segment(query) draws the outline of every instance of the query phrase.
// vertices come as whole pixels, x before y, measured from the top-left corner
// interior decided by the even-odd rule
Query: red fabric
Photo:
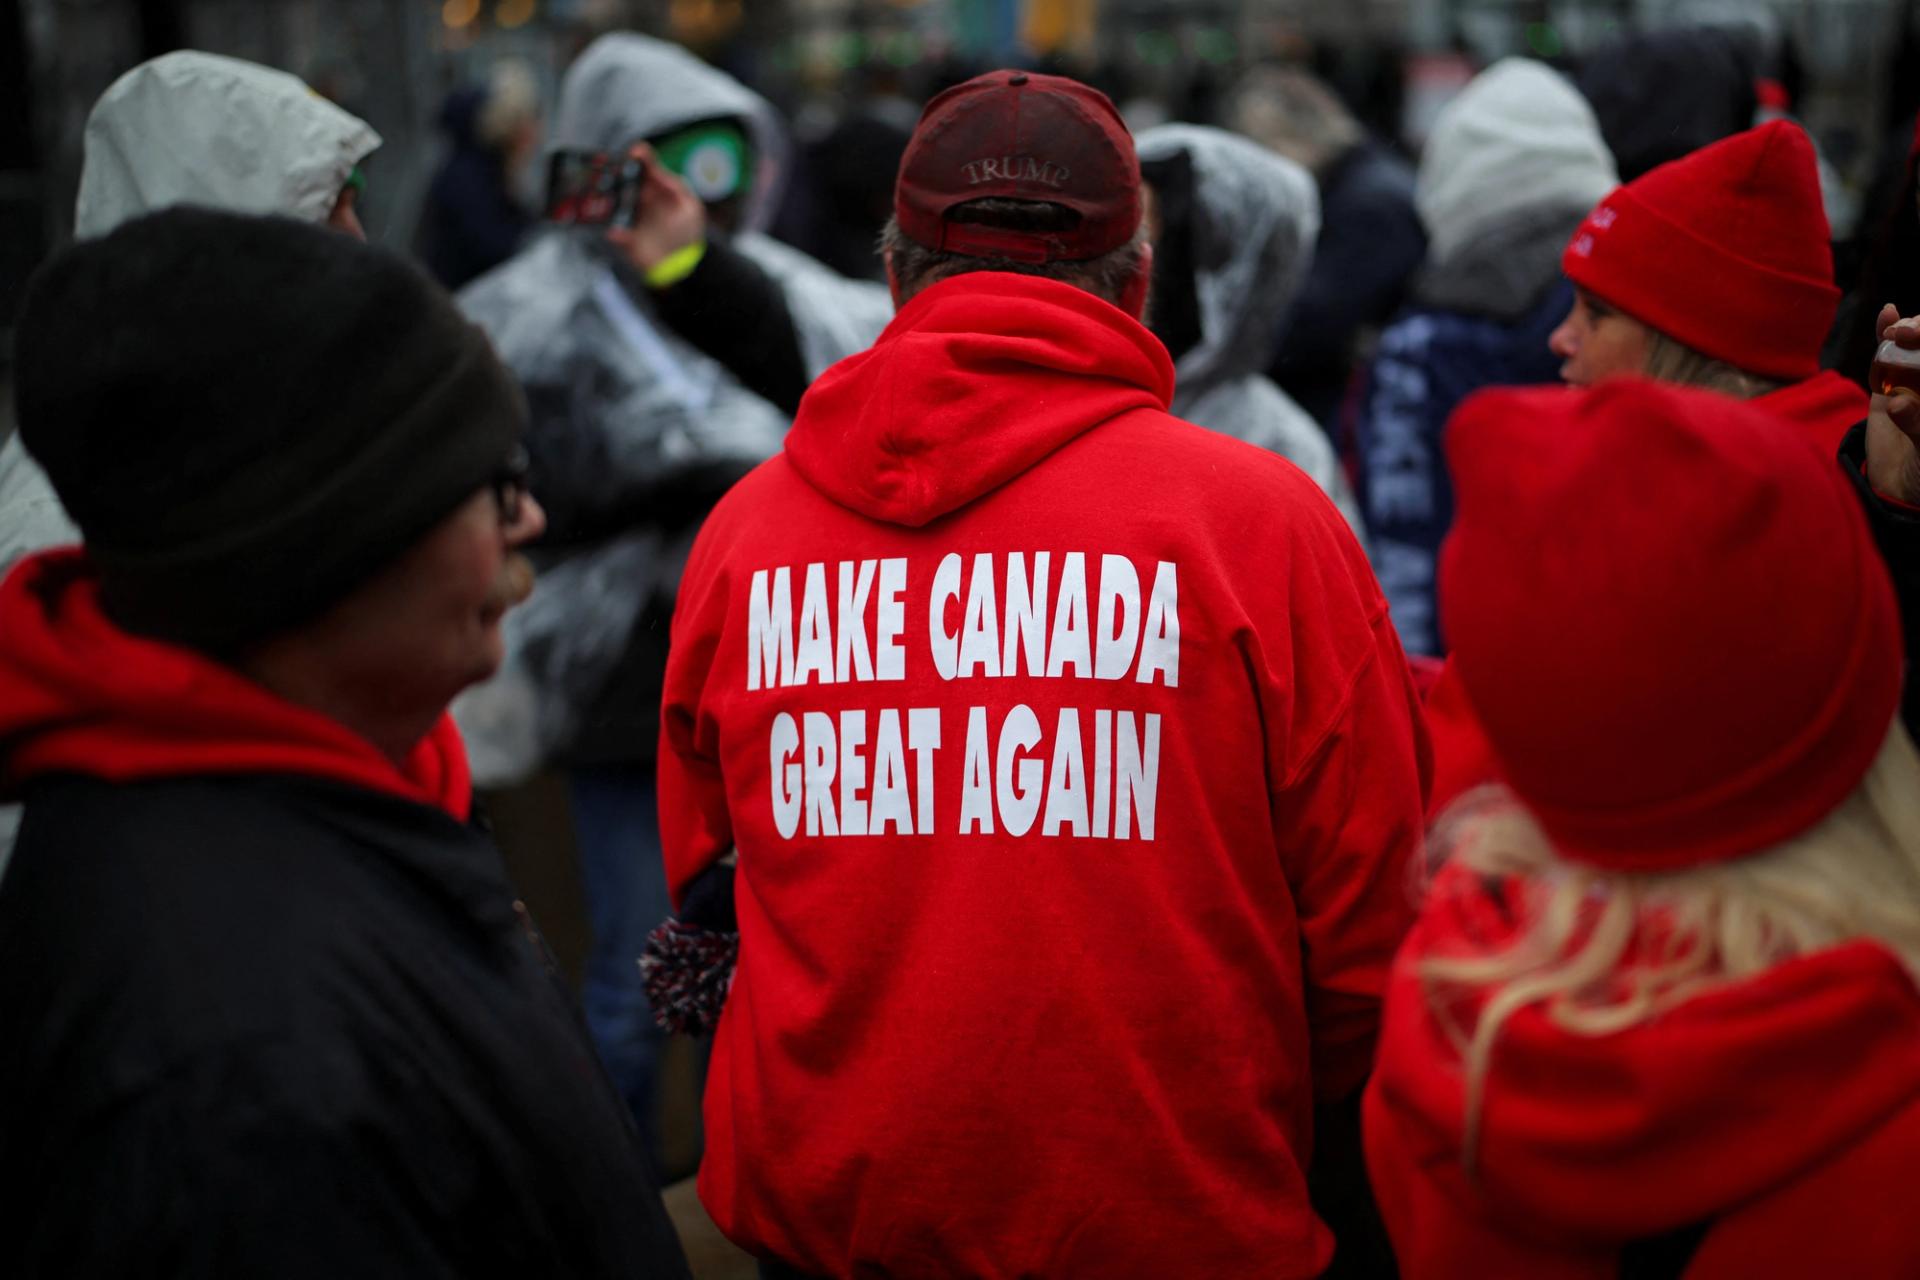
[[[1424,706],[1434,752],[1434,781],[1429,806],[1429,819],[1437,818],[1454,799],[1478,786],[1498,781],[1499,771],[1492,748],[1470,706],[1455,664],[1449,660],[1439,675],[1424,690]],[[1829,370],[1750,402],[1805,428],[1814,445],[1829,457],[1834,454],[1847,431],[1867,415],[1868,396],[1857,384]]]
[[[281,699],[229,669],[184,649],[129,635],[111,624],[100,608],[97,583],[79,549],[62,549],[23,558],[0,584],[0,794],[9,794],[37,775],[72,773],[119,782],[210,774],[293,774],[349,783],[438,807],[464,823],[471,809],[471,787],[464,747],[450,717],[443,716],[400,770],[366,740],[329,718]]]
[[[1804,428],[1818,449],[1828,458],[1834,457],[1844,436],[1867,417],[1870,399],[1866,391],[1853,381],[1831,370],[1825,370],[1812,377],[1756,398],[1750,402]]]
[[[1470,705],[1455,662],[1449,659],[1425,696],[1424,711],[1433,749],[1434,771],[1428,810],[1429,821],[1436,820],[1455,799],[1477,787],[1499,781],[1498,763],[1486,735]]]
[[[1777,121],[1732,136],[1656,168],[1606,197],[1577,230],[1562,258],[1564,271],[1575,283],[1631,316],[1705,354],[1768,378],[1803,379],[1817,374],[1821,349],[1841,299],[1834,282],[1829,237],[1813,146],[1798,125]]]
[[[1140,173],[1132,136],[1111,101],[1096,89],[1067,78],[1020,71],[994,71],[948,89],[929,102],[903,155],[895,191],[895,213],[901,230],[913,240],[935,249],[1018,261],[1085,260],[1118,248],[1133,237],[1141,218]],[[1072,229],[1047,233],[1016,232],[949,221],[948,215],[959,204],[989,197],[1063,204],[1081,216]]]
[[[1564,1280],[1613,1280],[1621,1246],[1711,1220],[1713,1225],[1686,1275],[1691,1279],[1836,1275],[1881,1280],[1920,1276],[1920,1226],[1909,1211],[1910,1171],[1920,1156],[1920,994],[1895,956],[1873,943],[1854,943],[1783,964],[1759,977],[1714,989],[1622,1033],[1590,1038],[1562,1030],[1536,1005],[1513,1015],[1499,1035],[1486,1090],[1475,1177],[1460,1166],[1466,1076],[1450,1023],[1436,1016],[1416,966],[1424,955],[1490,952],[1509,940],[1507,888],[1452,869],[1443,873],[1395,968],[1377,1067],[1364,1102],[1365,1140],[1374,1187],[1406,1280],[1478,1275]],[[1449,992],[1445,1008],[1456,1026],[1472,1027],[1481,999]]]
[[[1854,789],[1881,747],[1899,700],[1903,646],[1892,587],[1850,483],[1828,454],[1782,418],[1721,395],[1631,379],[1578,390],[1490,391],[1469,398],[1450,421],[1446,440],[1458,511],[1441,559],[1441,602],[1459,678],[1507,779],[1566,856],[1626,870],[1655,870],[1742,856],[1812,827]]]
[[[1416,689],[1424,700],[1428,698],[1432,689],[1443,673],[1445,664],[1443,659],[1425,655],[1410,655],[1407,659],[1410,673]]]
[[[1419,843],[1426,753],[1407,669],[1366,559],[1326,498],[1292,465],[1166,414],[1173,374],[1163,348],[1122,312],[1064,284],[981,273],[943,282],[912,299],[872,350],[830,369],[803,401],[786,452],[737,485],[705,524],[683,580],[669,664],[660,770],[662,830],[674,893],[736,845],[740,959],[709,1072],[701,1196],[721,1229],[748,1248],[822,1275],[1315,1275],[1332,1249],[1304,1194],[1312,1101],[1351,1093],[1367,1072],[1384,969],[1407,920],[1406,863]],[[826,624],[858,593],[858,563],[875,557],[901,560],[899,678],[837,681],[771,682],[749,618],[755,589],[805,637],[807,565],[818,563]],[[1036,580],[1039,552],[1049,555],[1048,665],[1073,555],[1084,555],[1091,629],[1118,636],[1128,612],[1096,603],[1131,577],[1178,619],[1177,674],[1101,661],[1033,675],[1022,630],[1008,643],[1010,555]],[[832,785],[837,838],[776,807],[807,774],[773,731],[783,713],[805,731],[861,729],[856,755],[817,754],[865,777],[846,798]],[[1152,839],[1137,815],[1117,839],[1119,801],[1099,760],[1105,718],[1143,733],[1159,717]],[[885,712],[918,707],[938,714],[939,749],[906,759],[900,798],[879,800]],[[1019,706],[1032,709],[1040,741],[1006,759],[1028,762],[1046,803],[1028,828],[1000,790],[1000,745]],[[995,617],[975,630],[1014,673],[941,675],[936,640],[985,617],[975,571],[994,586]],[[973,707],[990,739],[993,835],[961,828]],[[861,612],[857,649],[821,640],[821,655],[879,653],[880,579]],[[1079,758],[1094,814],[1080,830],[1048,812],[1070,794]],[[928,830],[847,836],[885,808]],[[964,574],[934,607],[936,572],[952,553]],[[790,599],[770,585],[790,565]]]

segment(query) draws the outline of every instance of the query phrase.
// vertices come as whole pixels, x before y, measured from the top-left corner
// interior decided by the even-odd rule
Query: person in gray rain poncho
[[[548,226],[510,260],[462,290],[460,305],[488,334],[529,397],[532,486],[550,514],[538,592],[506,625],[507,660],[497,677],[463,696],[454,706],[481,786],[511,783],[552,762],[567,769],[586,899],[595,938],[584,994],[588,1020],[605,1059],[644,1127],[649,1122],[658,1042],[636,964],[647,933],[668,911],[654,812],[653,770],[668,621],[682,564],[698,522],[733,480],[780,449],[789,418],[662,321],[659,291],[697,292],[709,286],[700,272],[744,259],[779,287],[801,378],[869,344],[891,314],[884,288],[850,282],[763,235],[782,175],[786,144],[773,110],[761,97],[671,43],[616,33],[591,44],[564,76],[549,143],[552,150],[620,155],[648,143],[649,164],[674,172],[699,198],[716,234],[711,265],[675,258],[676,280],[637,267],[623,233],[582,226]]]
[[[1143,179],[1153,192],[1150,230],[1155,252],[1149,325],[1176,361],[1175,415],[1289,458],[1326,491],[1358,534],[1360,525],[1356,503],[1334,452],[1312,418],[1263,372],[1276,325],[1307,274],[1319,222],[1318,197],[1305,169],[1235,135],[1211,128],[1181,124],[1151,128],[1136,139]],[[697,310],[670,292],[659,297],[667,319],[766,398],[791,412],[807,386],[779,287],[770,278],[724,267],[713,291],[733,294],[722,307],[705,300]],[[660,223],[647,262],[666,257],[679,243],[699,235],[697,212],[675,232],[674,201],[692,206],[691,196],[663,187],[647,221]],[[784,348],[792,353],[783,360],[767,358]]]
[[[241,213],[278,214],[327,225],[364,240],[355,205],[361,182],[358,165],[382,143],[378,134],[363,121],[322,98],[293,75],[237,59],[195,51],[176,51],[140,64],[117,79],[95,104],[87,120],[74,230],[79,240],[103,236],[124,222],[173,204],[192,203]],[[68,518],[41,469],[28,457],[16,433],[0,440],[0,574],[27,552],[79,540],[78,530]],[[0,805],[0,870],[12,846],[18,807]]]
[[[1304,168],[1236,135],[1203,126],[1170,124],[1143,131],[1136,142],[1143,178],[1153,189],[1155,269],[1149,322],[1177,363],[1173,414],[1288,458],[1326,491],[1357,534],[1362,531],[1357,506],[1328,439],[1309,415],[1264,374],[1281,317],[1306,278],[1319,225],[1319,202],[1312,178]]]

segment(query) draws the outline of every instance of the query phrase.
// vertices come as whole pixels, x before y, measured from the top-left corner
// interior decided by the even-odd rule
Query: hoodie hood
[[[1133,318],[1084,290],[1055,281],[1007,273],[977,271],[936,283],[910,299],[871,348],[828,369],[807,392],[787,439],[786,456],[803,478],[832,500],[867,517],[909,527],[923,526],[999,487],[1088,430],[1131,410],[1169,408],[1175,371],[1163,345]]]
[[[613,152],[705,120],[730,119],[744,122],[754,150],[755,177],[743,209],[742,231],[764,230],[772,219],[787,166],[787,140],[774,109],[764,98],[675,44],[635,34],[615,32],[595,40],[570,67],[563,80],[549,140],[550,149]]]
[[[1862,941],[1803,956],[1751,979],[1708,991],[1624,1032],[1594,1038],[1562,1031],[1536,1005],[1511,1016],[1499,1035],[1486,1088],[1474,1192],[1498,1220],[1603,1247],[1648,1238],[1723,1215],[1839,1155],[1920,1096],[1920,993],[1898,959],[1877,944]],[[1369,1126],[1387,1130],[1415,1168],[1458,1171],[1465,1086],[1457,1042],[1431,1009],[1414,965],[1422,954],[1480,952],[1508,940],[1508,900],[1462,871],[1442,872],[1429,907],[1396,963],[1369,1110]],[[1469,999],[1452,1010],[1463,1028],[1477,1012]]]
[[[1832,370],[1823,370],[1816,375],[1756,398],[1753,403],[1805,428],[1816,445],[1828,457],[1837,452],[1840,442],[1853,427],[1867,418],[1870,405],[1869,396],[1860,385]]]
[[[193,51],[180,51],[141,64],[115,81],[96,103],[87,122],[76,212],[76,238],[96,238],[137,216],[180,203],[207,205],[240,213],[289,216],[315,223],[327,219],[354,167],[382,143],[369,125],[324,99],[294,76],[249,62]]]
[[[1240,136],[1204,126],[1173,124],[1147,129],[1136,141],[1141,162],[1149,172],[1179,159],[1190,189],[1171,202],[1163,192],[1161,209],[1183,205],[1186,243],[1167,258],[1191,264],[1193,317],[1180,327],[1190,343],[1177,359],[1172,412],[1188,421],[1283,456],[1309,475],[1332,499],[1359,538],[1365,536],[1353,490],[1323,429],[1265,374],[1279,327],[1307,276],[1320,226],[1319,192],[1307,169]]]
[[[1539,62],[1509,57],[1481,72],[1437,117],[1417,172],[1414,203],[1428,234],[1427,275],[1419,289],[1424,303],[1505,316],[1525,309],[1560,273],[1558,253],[1586,214],[1618,184],[1618,176],[1593,112],[1571,82]]]
[[[1303,167],[1235,134],[1203,126],[1170,123],[1141,132],[1135,145],[1141,162],[1149,164],[1183,152],[1190,159],[1193,181],[1190,226],[1192,260],[1199,315],[1199,340],[1177,360],[1177,384],[1183,401],[1224,380],[1264,370],[1271,359],[1274,340],[1283,315],[1305,280],[1320,225],[1319,199],[1313,179]]]
[[[327,716],[286,702],[235,672],[191,651],[130,635],[111,624],[100,607],[97,582],[80,549],[63,549],[28,556],[0,584],[0,797],[12,799],[33,777],[66,772],[118,782],[208,774],[291,774],[346,783],[436,807],[464,823],[472,805],[466,755],[451,719],[444,715],[399,769],[370,743]]]

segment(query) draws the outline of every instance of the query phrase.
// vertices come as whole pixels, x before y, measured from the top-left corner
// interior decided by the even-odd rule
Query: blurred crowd
[[[1920,783],[1907,659],[1920,624],[1920,133],[1906,121],[1858,199],[1797,121],[1777,49],[1739,22],[1624,33],[1574,66],[1513,57],[1478,70],[1409,155],[1304,65],[1262,65],[1219,87],[1202,123],[1156,120],[1051,69],[951,71],[919,102],[889,85],[805,140],[756,89],[666,40],[614,32],[579,53],[551,103],[512,59],[445,101],[445,146],[408,256],[359,243],[374,129],[284,71],[186,50],[128,69],[89,115],[72,245],[36,276],[18,323],[15,430],[0,452],[0,1025],[0,1220],[27,1274],[470,1274],[507,1264],[567,1275],[682,1274],[687,1265],[659,1193],[668,1030],[697,1033],[705,1085],[704,1211],[770,1275],[1913,1276],[1920,1252],[1899,1177],[1920,1144]],[[575,998],[511,877],[566,843],[592,938]],[[508,803],[541,778],[563,789],[563,828],[518,833],[504,865],[474,792]]]

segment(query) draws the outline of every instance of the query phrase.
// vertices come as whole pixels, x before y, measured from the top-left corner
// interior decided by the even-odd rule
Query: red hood
[[[1841,440],[1851,428],[1868,417],[1869,395],[1862,387],[1834,371],[1826,370],[1814,376],[1755,399],[1753,403],[1808,429],[1823,452],[1830,456],[1837,452]]]
[[[869,350],[835,365],[811,385],[786,440],[786,456],[808,483],[841,505],[872,518],[910,527],[920,527],[1000,486],[1089,429],[1131,409],[1167,409],[1174,384],[1173,365],[1161,343],[1132,318],[1083,290],[1052,281],[1005,273],[970,273],[933,285],[910,300]]]
[[[1536,1006],[1511,1017],[1494,1050],[1482,1125],[1477,1189],[1497,1217],[1536,1229],[1557,1229],[1589,1241],[1616,1242],[1648,1237],[1711,1217],[1786,1182],[1857,1142],[1920,1095],[1920,993],[1896,957],[1876,944],[1854,943],[1785,963],[1760,977],[1709,992],[1627,1032],[1592,1038],[1562,1031]],[[1369,1109],[1369,1124],[1392,1128],[1414,1166],[1431,1169],[1458,1164],[1464,1091],[1461,1057],[1446,1029],[1432,1014],[1412,965],[1421,954],[1497,946],[1509,933],[1501,896],[1483,891],[1462,872],[1443,873],[1427,912],[1403,948],[1394,973]],[[1455,1015],[1470,1027],[1470,1004]]]
[[[97,585],[80,550],[64,549],[27,557],[0,584],[0,795],[15,793],[29,778],[52,773],[73,773],[115,781],[225,773],[297,774],[362,786],[440,808],[464,823],[471,808],[471,788],[464,748],[450,718],[443,716],[401,770],[367,741],[332,719],[286,702],[231,670],[187,650],[128,635],[107,620],[99,604]]]

